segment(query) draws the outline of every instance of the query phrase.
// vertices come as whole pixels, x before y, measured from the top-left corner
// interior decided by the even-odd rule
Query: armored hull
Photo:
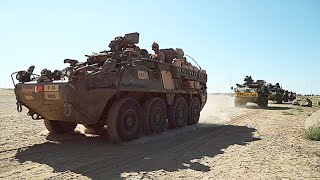
[[[174,59],[172,64],[141,56],[140,49],[132,43],[126,41],[124,48],[96,53],[88,56],[87,62],[81,63],[66,58],[65,62],[71,65],[56,75],[48,70],[43,70],[40,76],[36,76],[30,71],[19,71],[17,77],[20,82],[15,85],[18,112],[23,105],[29,110],[28,114],[34,119],[43,119],[48,130],[52,133],[64,133],[73,130],[77,124],[82,124],[87,127],[93,127],[97,129],[106,128],[110,138],[114,142],[129,141],[138,138],[142,133],[146,134],[159,133],[168,128],[178,128],[198,123],[201,110],[207,101],[207,75],[205,71],[188,64],[182,64],[180,59]],[[112,41],[114,45],[120,42]]]

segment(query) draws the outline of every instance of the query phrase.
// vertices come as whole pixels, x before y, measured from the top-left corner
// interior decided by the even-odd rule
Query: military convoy
[[[244,106],[249,102],[258,104],[261,108],[266,108],[268,105],[268,100],[269,92],[264,80],[260,80],[254,81],[251,76],[246,76],[244,80],[244,84],[237,84],[237,88],[234,88],[235,94],[235,98],[234,103],[236,107],[239,107]]]
[[[296,93],[290,92],[287,90],[282,89],[282,88],[278,82],[274,86],[270,83],[266,85],[266,82],[263,80],[254,81],[251,76],[246,76],[244,80],[246,82],[242,85],[238,84],[236,88],[234,88],[235,94],[235,101],[234,103],[236,107],[244,106],[245,105],[249,102],[258,104],[260,107],[265,108],[268,106],[268,100],[274,101],[279,104],[286,102],[292,101],[296,99]]]
[[[124,36],[117,37],[109,43],[110,50],[103,51],[86,56],[87,62],[79,62],[73,59],[65,59],[64,63],[70,64],[65,69],[52,71],[44,68],[39,76],[33,73],[35,67],[31,66],[27,71],[18,71],[11,75],[15,88],[14,90],[17,102],[17,110],[21,113],[23,105],[29,110],[28,115],[37,120],[43,118],[46,127],[50,133],[66,133],[74,130],[77,124],[82,124],[86,127],[98,129],[106,128],[111,141],[117,143],[123,141],[129,141],[137,138],[144,133],[146,135],[163,132],[167,128],[178,128],[198,123],[201,111],[207,100],[207,76],[206,71],[188,64],[182,49],[167,49],[163,50],[166,58],[165,63],[152,59],[148,51],[137,46],[139,42],[139,33],[129,33]],[[19,82],[15,85],[14,74]]]

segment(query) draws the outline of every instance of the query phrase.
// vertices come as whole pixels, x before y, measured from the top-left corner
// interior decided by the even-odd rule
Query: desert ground
[[[0,128],[0,179],[141,179],[320,179],[320,142],[307,140],[303,136],[304,120],[320,108],[316,106],[311,108],[295,106],[288,104],[277,105],[270,102],[268,109],[260,109],[256,104],[250,104],[242,108],[234,108],[233,103],[233,97],[225,96],[209,95],[208,102],[201,113],[201,119],[199,124],[181,129],[169,130],[161,134],[141,138],[132,142],[115,145],[108,142],[107,136],[100,136],[89,134],[85,134],[83,126],[78,125],[74,133],[56,136],[50,136],[41,120],[33,120],[26,115],[27,110],[23,109],[22,113],[16,112],[15,98],[13,91],[4,90],[0,92]]]

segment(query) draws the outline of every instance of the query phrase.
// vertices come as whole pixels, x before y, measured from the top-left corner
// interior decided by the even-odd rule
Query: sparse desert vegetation
[[[305,129],[304,135],[307,139],[320,141],[320,126],[313,126],[315,127],[311,127],[306,130]]]

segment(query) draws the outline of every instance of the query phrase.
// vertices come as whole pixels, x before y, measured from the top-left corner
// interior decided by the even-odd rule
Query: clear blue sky
[[[32,64],[36,65],[35,73],[46,67],[52,70],[64,68],[63,58],[73,58],[85,61],[84,55],[106,49],[108,44],[115,36],[122,35],[128,32],[140,32],[140,47],[146,48],[151,52],[151,45],[154,40],[160,44],[160,48],[177,47],[183,48],[185,53],[195,58],[202,67],[206,69],[209,77],[208,82],[208,92],[230,92],[230,80],[233,85],[242,81],[245,75],[252,75],[254,79],[264,79],[268,82],[274,83],[279,82],[284,88],[302,93],[311,93],[320,94],[320,0],[240,0],[174,1],[148,1],[144,0],[134,1],[94,1],[75,0],[64,1],[60,0],[50,1],[27,1],[1,0],[0,5],[0,58],[2,65],[0,73],[0,87],[12,86],[9,76],[11,72],[27,68]]]

